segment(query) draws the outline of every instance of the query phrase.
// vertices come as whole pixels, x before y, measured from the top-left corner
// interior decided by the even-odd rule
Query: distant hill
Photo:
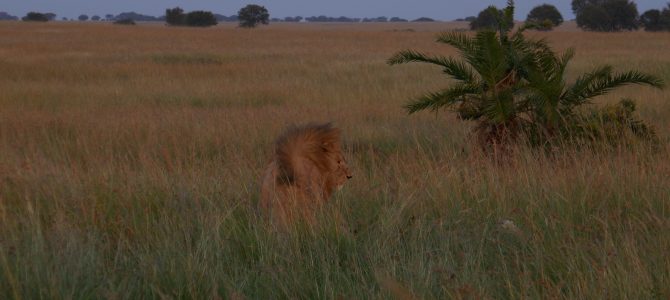
[[[164,20],[164,16],[159,17],[149,16],[150,15],[145,15],[133,12],[123,12],[114,17],[113,20],[123,20],[144,21],[162,21]]]
[[[19,20],[19,18],[15,16],[9,14],[5,12],[0,12],[0,20],[10,20],[12,21]]]
[[[228,17],[224,15],[218,14],[214,14],[214,16],[218,22],[237,22],[238,20],[238,16],[236,15],[232,15]]]

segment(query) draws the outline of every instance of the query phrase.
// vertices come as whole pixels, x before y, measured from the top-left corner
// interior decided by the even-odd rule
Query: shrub
[[[596,147],[599,145],[615,146],[620,145],[628,145],[638,143],[646,143],[653,146],[659,145],[659,140],[654,128],[638,118],[635,113],[636,109],[635,101],[625,98],[613,105],[607,105],[601,108],[589,110],[582,114],[571,115],[572,120],[566,122],[566,126],[562,128],[562,136],[568,138],[564,138],[560,141],[578,145],[586,145],[590,147]]]

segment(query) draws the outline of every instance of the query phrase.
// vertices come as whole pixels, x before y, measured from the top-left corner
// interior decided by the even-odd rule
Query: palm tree
[[[392,65],[413,62],[431,63],[442,67],[444,73],[457,82],[442,90],[424,95],[404,106],[410,114],[427,109],[434,111],[444,108],[456,111],[461,119],[479,121],[476,130],[483,144],[496,144],[508,142],[525,130],[532,129],[553,135],[568,115],[574,114],[576,107],[590,102],[592,98],[605,94],[615,88],[628,84],[644,84],[659,88],[663,86],[662,81],[655,77],[637,72],[613,73],[611,66],[603,66],[581,76],[571,85],[566,85],[565,74],[567,65],[574,55],[574,50],[570,49],[560,56],[551,49],[545,40],[526,39],[523,34],[525,26],[512,33],[514,8],[513,1],[508,1],[508,6],[498,13],[498,31],[482,30],[471,36],[458,32],[441,33],[436,41],[455,47],[463,59],[428,55],[411,50],[400,51],[387,61]]]

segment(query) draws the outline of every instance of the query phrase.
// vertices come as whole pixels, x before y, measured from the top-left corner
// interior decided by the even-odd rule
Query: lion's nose
[[[347,175],[347,179],[350,179],[354,176],[351,175]]]

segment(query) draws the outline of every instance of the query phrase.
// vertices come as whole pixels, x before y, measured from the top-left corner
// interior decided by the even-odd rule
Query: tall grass
[[[654,124],[663,141],[661,149],[633,148],[562,150],[548,154],[519,147],[506,162],[494,161],[479,154],[469,141],[468,126],[447,114],[406,116],[401,106],[411,97],[447,84],[428,66],[387,67],[384,60],[399,49],[413,47],[448,55],[453,50],[433,44],[433,35],[447,25],[377,24],[355,26],[282,24],[255,30],[237,30],[228,26],[200,29],[140,25],[132,28],[102,24],[29,24],[0,22],[0,239],[0,299],[38,298],[380,298],[409,296],[419,298],[603,298],[664,299],[670,297],[670,175],[668,138],[670,125],[670,92],[628,88],[597,100],[606,103],[625,97],[637,98],[642,117]],[[273,140],[286,124],[330,120],[342,129],[355,178],[325,208],[320,226],[281,234],[270,231],[256,209],[260,178]],[[561,31],[542,34],[557,48],[577,47],[573,75],[601,64],[644,70],[670,80],[670,59],[665,50],[670,34],[630,33],[608,34]]]

